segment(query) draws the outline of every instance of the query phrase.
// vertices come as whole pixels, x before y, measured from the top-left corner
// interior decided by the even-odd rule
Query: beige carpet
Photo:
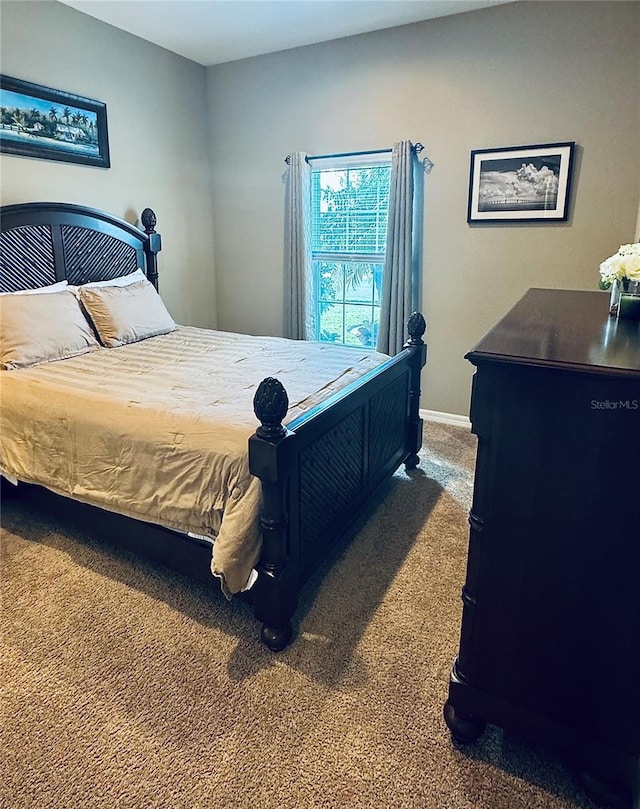
[[[479,742],[463,748],[453,745],[442,717],[450,666],[457,649],[461,612],[460,589],[464,579],[475,438],[464,429],[428,424],[421,468],[410,475],[398,471],[378,508],[345,551],[307,585],[297,619],[295,643],[277,656],[262,647],[249,605],[241,601],[227,603],[216,588],[131,553],[102,535],[115,530],[107,519],[84,507],[60,510],[56,497],[35,490],[3,503],[2,580],[3,610],[3,805],[12,809],[170,809],[315,807],[449,809],[528,809],[593,808],[564,764],[490,727]]]

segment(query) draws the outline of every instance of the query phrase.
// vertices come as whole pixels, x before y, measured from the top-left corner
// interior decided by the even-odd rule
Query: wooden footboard
[[[283,649],[292,637],[291,619],[296,607],[298,589],[353,521],[372,492],[404,462],[409,469],[417,466],[422,437],[422,421],[419,416],[420,374],[426,360],[426,347],[422,339],[426,326],[422,314],[414,313],[409,320],[409,339],[402,352],[284,427],[288,404],[286,391],[277,379],[266,378],[255,393],[254,410],[261,425],[249,441],[249,463],[251,472],[261,480],[263,499],[261,518],[263,549],[258,569],[259,575],[253,589],[256,618],[262,622],[261,638],[274,652]]]

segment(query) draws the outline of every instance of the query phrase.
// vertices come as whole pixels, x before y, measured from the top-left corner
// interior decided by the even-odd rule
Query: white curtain
[[[406,328],[410,314],[416,306],[418,285],[417,281],[418,263],[418,247],[414,232],[414,170],[418,162],[410,140],[393,144],[386,249],[381,299],[380,321],[377,345],[378,351],[392,355],[400,352],[407,337]]]
[[[284,336],[293,339],[315,339],[315,309],[313,303],[313,283],[311,261],[311,215],[310,204],[311,182],[311,169],[304,152],[294,152],[289,155],[289,168],[286,174],[284,260]]]

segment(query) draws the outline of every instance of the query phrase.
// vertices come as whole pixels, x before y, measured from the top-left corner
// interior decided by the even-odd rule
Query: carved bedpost
[[[405,461],[405,468],[410,469],[416,468],[419,462],[418,453],[422,445],[423,420],[419,417],[420,401],[420,391],[421,371],[426,362],[427,348],[422,338],[426,330],[426,322],[422,314],[414,311],[410,316],[408,324],[409,339],[403,347],[413,349],[411,377],[410,400],[409,444],[410,452]]]
[[[155,212],[151,208],[146,208],[142,211],[141,220],[144,230],[148,237],[148,244],[145,250],[147,261],[147,276],[157,291],[158,287],[157,253],[161,251],[161,236],[155,230],[157,220]]]
[[[280,651],[289,643],[292,634],[291,619],[296,607],[297,595],[296,571],[289,566],[288,541],[288,527],[285,503],[286,482],[288,475],[286,438],[292,435],[282,424],[288,409],[288,397],[282,384],[276,378],[266,378],[259,385],[254,398],[254,411],[261,424],[249,441],[249,466],[251,473],[262,481],[262,508],[260,522],[262,533],[262,552],[260,561],[257,567],[259,576],[252,590],[254,597],[254,610],[257,619],[262,622],[261,639],[272,651]]]

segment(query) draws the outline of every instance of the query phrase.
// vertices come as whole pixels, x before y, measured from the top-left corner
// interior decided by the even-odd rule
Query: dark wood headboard
[[[139,266],[144,272],[157,289],[157,254],[161,248],[161,235],[155,232],[156,216],[149,207],[142,212],[141,220],[145,230],[141,231],[124,220],[94,209],[72,204],[51,202],[35,202],[0,207],[0,292],[12,292],[24,289],[34,289],[66,279],[71,284],[79,285],[92,281],[107,280],[134,272]]]

